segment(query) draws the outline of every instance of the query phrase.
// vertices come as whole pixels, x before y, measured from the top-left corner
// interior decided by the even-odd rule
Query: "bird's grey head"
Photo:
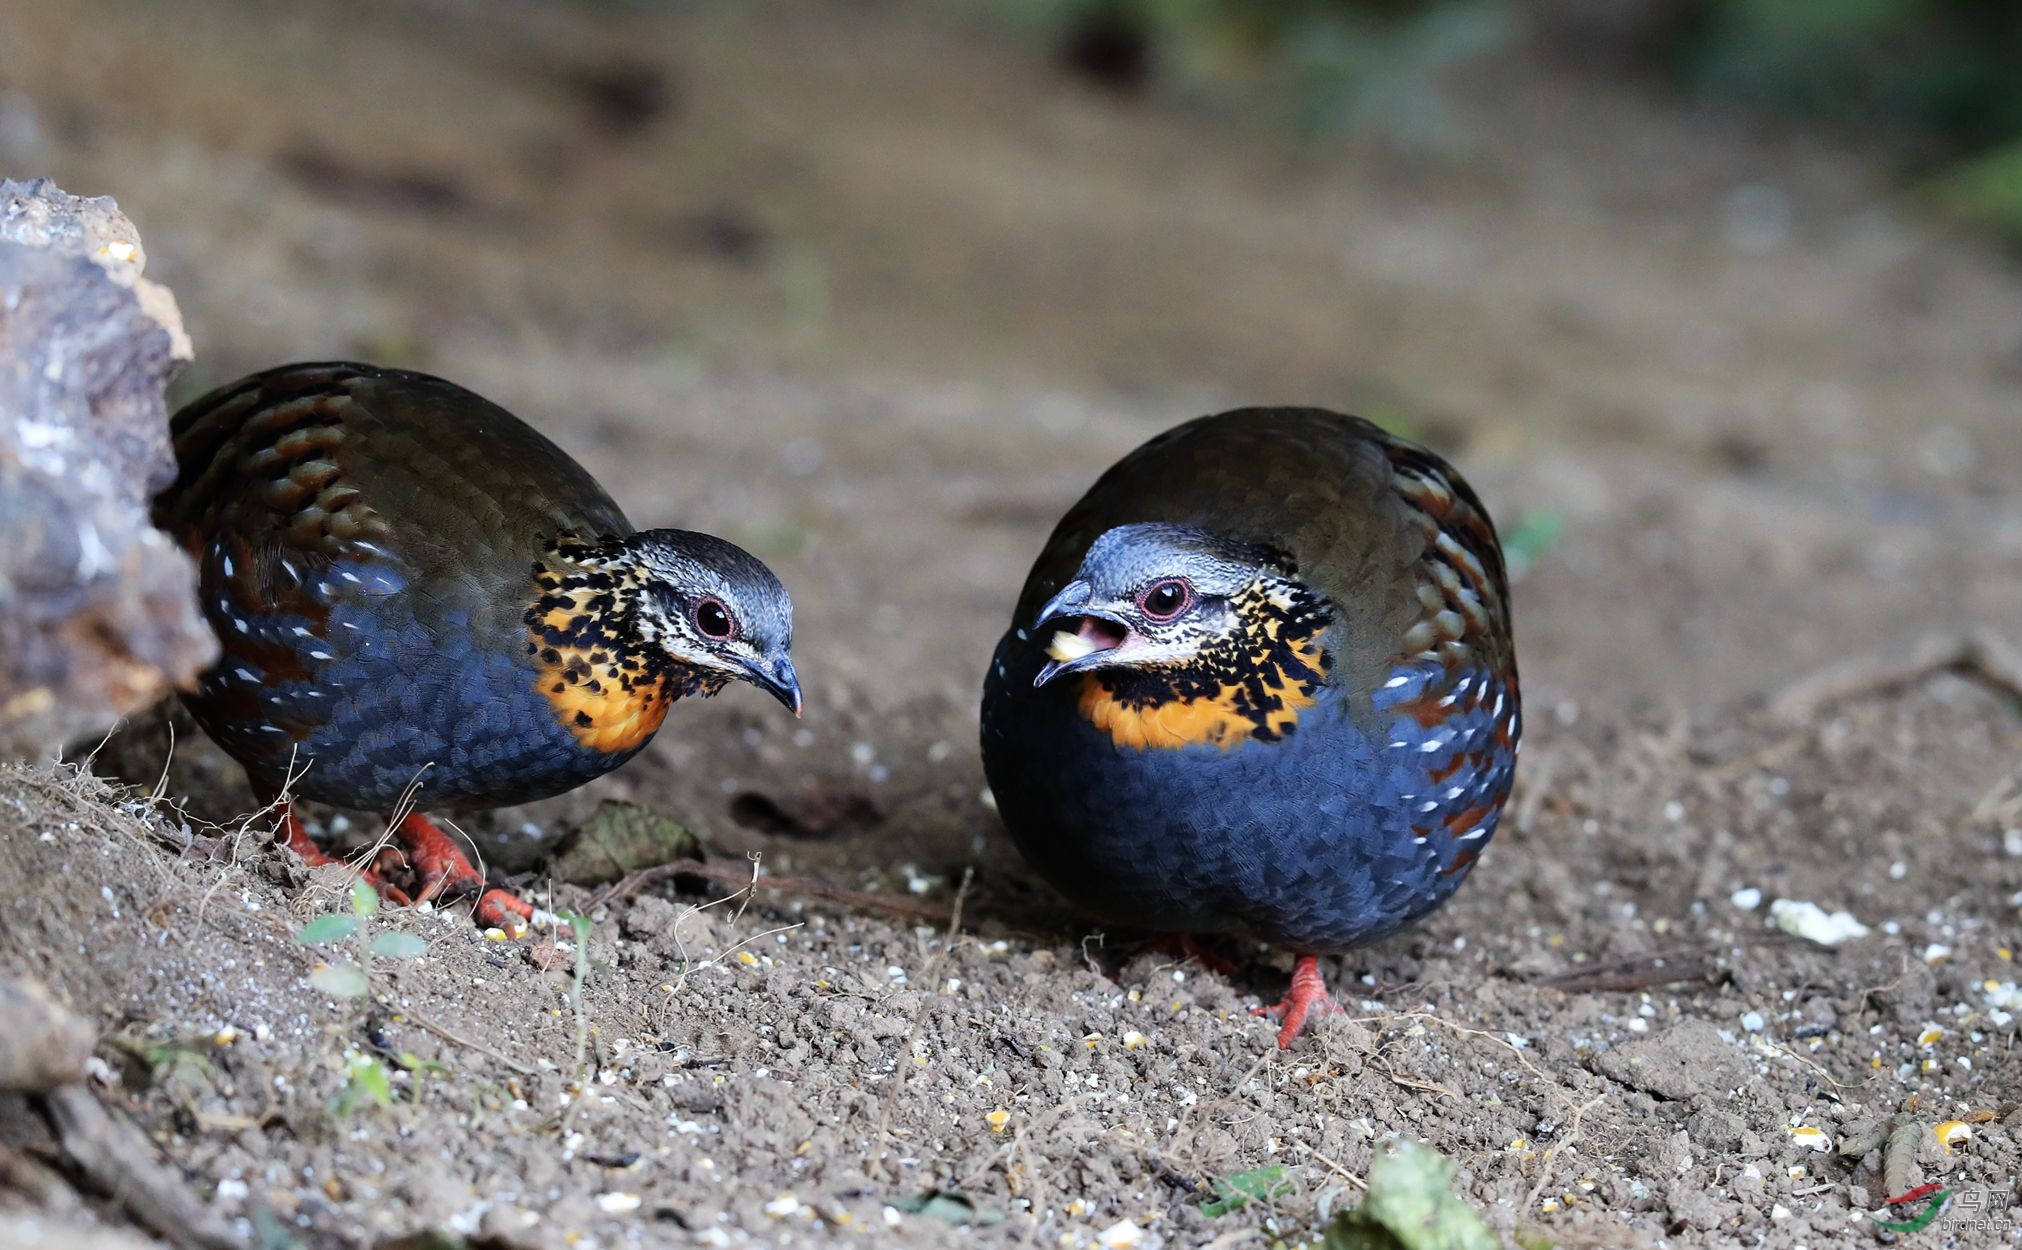
[[[1040,686],[1062,674],[1106,668],[1182,667],[1242,630],[1237,597],[1274,568],[1270,552],[1181,525],[1145,523],[1113,527],[1093,541],[1073,578],[1042,608],[1029,626],[1040,634],[1050,660],[1035,680]]]
[[[682,664],[731,679],[749,682],[767,691],[798,716],[802,706],[801,690],[791,658],[792,608],[790,597],[774,573],[763,562],[732,543],[704,533],[656,529],[636,535],[630,543],[647,584],[636,622],[642,637]]]

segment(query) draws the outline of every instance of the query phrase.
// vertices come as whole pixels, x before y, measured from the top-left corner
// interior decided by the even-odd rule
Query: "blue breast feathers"
[[[1027,855],[1057,887],[1095,912],[1136,927],[1192,932],[1239,931],[1304,952],[1336,951],[1378,939],[1425,915],[1451,894],[1491,835],[1514,768],[1514,703],[1486,673],[1450,675],[1434,664],[1400,666],[1380,691],[1355,693],[1322,686],[1294,733],[1278,739],[1149,751],[1121,744],[1080,715],[1073,692],[1048,687],[1032,692],[1015,645],[1008,640],[985,714],[987,773],[1006,824]]]

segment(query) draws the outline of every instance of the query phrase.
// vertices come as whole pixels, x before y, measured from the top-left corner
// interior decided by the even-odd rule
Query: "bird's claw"
[[[478,923],[488,928],[497,928],[512,936],[518,936],[537,920],[535,909],[528,903],[506,890],[493,888],[487,890],[480,896],[475,911],[475,917]]]
[[[398,862],[420,877],[412,894],[384,883],[383,864],[366,875],[378,885],[387,901],[404,906],[435,903],[444,897],[477,896],[473,916],[481,928],[500,930],[516,938],[539,919],[533,906],[506,889],[488,887],[483,877],[452,847],[453,858],[417,853]],[[389,857],[398,853],[389,848],[381,854]]]
[[[1269,1017],[1282,1023],[1277,1040],[1280,1049],[1288,1049],[1304,1030],[1310,1014],[1316,1010],[1323,1014],[1341,1014],[1343,1009],[1328,996],[1315,956],[1300,956],[1296,962],[1290,986],[1284,998],[1278,1004],[1253,1008],[1250,1014]]]
[[[388,903],[404,907],[432,902],[443,896],[477,895],[474,917],[481,925],[517,936],[540,919],[533,907],[508,891],[487,887],[483,874],[474,867],[461,849],[430,821],[417,813],[408,815],[392,831],[398,846],[386,846],[358,875]],[[280,818],[276,836],[311,868],[344,863],[315,846],[285,798],[271,800]],[[413,889],[392,883],[396,877]]]

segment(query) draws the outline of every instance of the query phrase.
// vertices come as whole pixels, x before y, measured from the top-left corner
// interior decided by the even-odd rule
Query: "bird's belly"
[[[1450,896],[1493,831],[1501,796],[1483,813],[1471,812],[1478,787],[1462,776],[1475,743],[1456,739],[1427,752],[1428,734],[1399,726],[1382,741],[1372,741],[1345,712],[1340,695],[1328,691],[1291,733],[1276,741],[1253,739],[1228,748],[1203,744],[1174,749],[1132,749],[1055,703],[1017,698],[986,741],[986,764],[1000,810],[1024,853],[1058,888],[1099,915],[1136,927],[1187,932],[1237,931],[1308,952],[1334,951],[1378,939],[1422,917]],[[1453,759],[1463,760],[1438,786],[1426,779]],[[1470,814],[1465,824],[1448,824],[1461,811]]]
[[[214,738],[245,764],[256,785],[272,789],[287,779],[293,795],[348,807],[386,812],[409,796],[421,808],[491,807],[548,797],[572,788],[620,764],[634,752],[608,753],[587,749],[560,723],[549,700],[538,692],[534,667],[521,648],[501,646],[471,614],[444,607],[421,620],[414,600],[403,587],[387,594],[333,597],[319,605],[326,616],[271,614],[241,623],[223,621],[227,658],[206,675],[191,708]]]

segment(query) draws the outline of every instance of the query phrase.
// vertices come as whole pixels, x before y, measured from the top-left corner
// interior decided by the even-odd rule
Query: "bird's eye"
[[[694,610],[694,620],[701,633],[712,639],[729,639],[736,633],[736,623],[729,611],[720,600],[711,597],[700,600]]]
[[[1138,605],[1147,616],[1158,621],[1170,620],[1179,615],[1192,601],[1192,589],[1184,579],[1167,579],[1155,583],[1143,590],[1138,597]]]

